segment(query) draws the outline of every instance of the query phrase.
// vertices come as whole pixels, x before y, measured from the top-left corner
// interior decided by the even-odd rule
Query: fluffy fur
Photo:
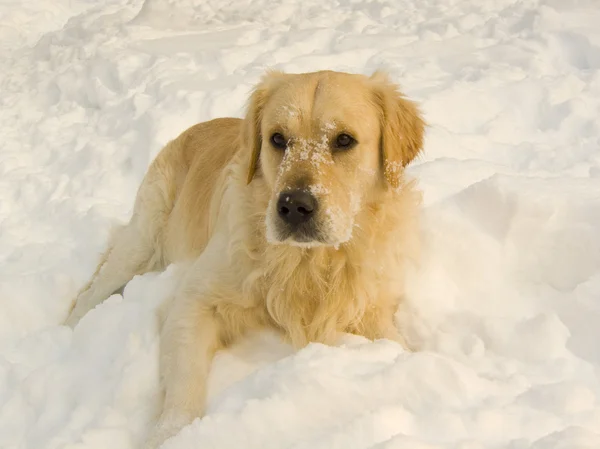
[[[245,120],[221,118],[193,126],[167,145],[155,159],[140,187],[130,222],[114,233],[93,277],[78,295],[67,322],[73,326],[86,313],[139,273],[163,269],[170,263],[190,264],[185,278],[167,309],[161,333],[161,371],[166,392],[161,418],[146,447],[155,447],[203,412],[208,373],[214,353],[252,330],[271,326],[298,349],[312,341],[333,344],[342,332],[352,332],[372,339],[387,338],[406,344],[393,319],[403,293],[403,274],[406,263],[415,257],[418,247],[416,223],[420,194],[403,178],[403,167],[421,151],[424,125],[415,104],[405,99],[382,72],[370,77],[329,71],[301,74],[267,73],[251,96]],[[312,192],[320,207],[315,219],[322,239],[303,243],[282,235],[274,203],[281,192],[298,187]],[[333,143],[340,133],[350,133],[358,142],[350,149],[338,150]],[[289,140],[285,151],[273,147],[269,140],[273,132],[284,133]]]

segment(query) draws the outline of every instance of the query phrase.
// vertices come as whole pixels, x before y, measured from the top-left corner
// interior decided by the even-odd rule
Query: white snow
[[[361,449],[597,449],[600,445],[600,24],[597,0],[527,0],[340,0],[332,2],[313,0],[117,0],[7,1],[0,3],[0,449],[126,449],[139,447],[158,411],[157,334],[155,311],[177,282],[175,269],[134,278],[127,288],[87,315],[73,332],[61,325],[72,297],[92,272],[112,225],[128,220],[139,181],[162,145],[193,123],[221,116],[241,116],[248,94],[267,66],[295,72],[329,69],[367,73],[384,66],[409,97],[420,102],[429,124],[425,153],[409,170],[424,191],[424,261],[410,279],[409,312],[398,317],[421,350],[410,355],[388,341],[369,342],[350,335],[336,347],[312,345],[297,353],[266,332],[218,355],[211,377],[209,411],[164,445],[166,449],[230,448]]]

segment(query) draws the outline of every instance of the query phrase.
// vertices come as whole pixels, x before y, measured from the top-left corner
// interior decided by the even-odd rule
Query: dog
[[[188,264],[186,275],[169,305],[162,323],[160,342],[160,369],[165,392],[162,413],[145,447],[156,447],[204,412],[207,377],[214,354],[247,334],[265,328],[275,329],[297,349],[311,342],[335,344],[343,333],[354,333],[370,339],[392,339],[406,347],[406,341],[394,318],[403,296],[406,266],[418,257],[418,219],[421,196],[413,181],[407,180],[403,168],[422,151],[425,124],[417,105],[404,96],[386,74],[379,71],[370,76],[330,71],[296,74],[268,71],[252,92],[244,119],[220,118],[192,126],[166,145],[152,163],[138,191],[131,221],[115,231],[92,279],[79,292],[66,323],[74,327],[81,317],[137,275],[163,269],[173,263]]]

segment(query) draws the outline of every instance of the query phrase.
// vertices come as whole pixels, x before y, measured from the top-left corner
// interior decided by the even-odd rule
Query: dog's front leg
[[[221,323],[214,313],[209,292],[179,295],[175,300],[164,324],[161,336],[160,365],[165,391],[163,410],[158,423],[146,444],[146,449],[158,448],[162,442],[175,434],[183,427],[204,413],[208,373],[215,353],[221,346]]]

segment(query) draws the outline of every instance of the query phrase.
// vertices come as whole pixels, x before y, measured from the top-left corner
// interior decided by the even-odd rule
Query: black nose
[[[294,190],[281,193],[277,203],[277,210],[279,215],[282,220],[291,225],[295,226],[307,221],[313,216],[317,205],[316,199],[308,192],[300,190]]]

